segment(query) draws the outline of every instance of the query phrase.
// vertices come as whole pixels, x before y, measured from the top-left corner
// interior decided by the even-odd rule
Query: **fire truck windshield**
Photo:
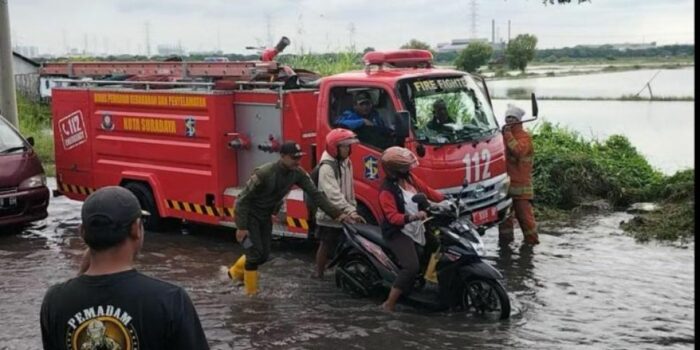
[[[411,115],[413,130],[418,141],[427,144],[439,144],[458,143],[477,140],[490,136],[499,129],[491,107],[479,88],[470,76],[453,76],[410,79],[404,80],[399,83],[399,91],[404,104]]]

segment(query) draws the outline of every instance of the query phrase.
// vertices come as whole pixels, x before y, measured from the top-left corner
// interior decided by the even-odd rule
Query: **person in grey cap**
[[[300,160],[305,153],[298,144],[292,141],[287,141],[280,147],[280,160],[262,165],[255,169],[247,182],[245,187],[235,201],[235,222],[237,227],[236,238],[244,247],[245,255],[241,256],[229,269],[229,277],[235,281],[243,281],[247,295],[252,296],[258,293],[258,267],[268,260],[270,252],[272,225],[272,216],[278,212],[286,196],[294,185],[298,186],[309,195],[316,205],[335,220],[353,222],[352,218],[330,202],[324,194],[317,189],[307,172],[300,167]]]
[[[188,295],[181,287],[146,276],[136,271],[133,266],[135,257],[142,247],[144,238],[142,216],[149,214],[142,211],[137,198],[127,189],[116,186],[109,186],[100,189],[89,195],[83,204],[81,212],[82,223],[79,229],[81,237],[89,248],[88,263],[84,265],[85,272],[77,277],[51,287],[45,295],[40,312],[40,323],[44,349],[75,349],[92,348],[98,343],[100,348],[127,349],[209,349],[208,345],[196,311]]]

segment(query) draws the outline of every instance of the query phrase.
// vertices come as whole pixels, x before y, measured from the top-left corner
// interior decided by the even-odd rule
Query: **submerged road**
[[[640,244],[622,233],[617,224],[631,217],[625,212],[586,217],[575,228],[541,228],[541,244],[533,249],[522,249],[517,242],[511,249],[498,250],[496,230],[489,230],[485,236],[486,250],[497,258],[492,262],[504,275],[513,306],[511,320],[486,322],[448,313],[429,314],[403,305],[394,315],[379,311],[380,300],[353,299],[336,288],[332,272],[322,281],[310,279],[315,244],[279,240],[273,244],[272,260],[261,268],[261,295],[253,299],[243,296],[243,290],[226,279],[225,270],[242,252],[230,231],[194,226],[189,232],[147,233],[145,246],[136,266],[142,272],[184,286],[193,299],[212,349],[375,349],[518,348],[522,349],[661,348],[694,348],[694,242],[686,248],[655,243]],[[77,233],[81,203],[59,196],[52,199],[49,217],[18,233],[3,233],[0,237],[0,325],[0,349],[41,349],[39,308],[47,287],[75,275],[84,246]],[[516,241],[522,238],[518,230]]]

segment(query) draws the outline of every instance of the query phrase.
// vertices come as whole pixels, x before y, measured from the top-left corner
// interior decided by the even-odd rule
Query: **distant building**
[[[21,54],[13,51],[13,57],[12,62],[15,84],[16,88],[22,95],[31,99],[37,100],[40,96],[39,77],[38,71],[39,73],[40,64]]]
[[[649,43],[626,43],[612,44],[590,45],[579,45],[579,47],[590,48],[600,48],[608,46],[616,50],[620,51],[637,50],[650,49],[656,47],[656,42],[651,42]]]
[[[174,55],[179,56],[186,55],[185,50],[179,45],[166,45],[162,44],[157,46],[157,51],[159,55],[164,56],[170,56]]]
[[[20,45],[13,47],[13,51],[25,57],[31,58],[35,58],[39,56],[39,52],[38,47],[34,46],[18,46]]]
[[[17,52],[13,51],[13,67],[14,75],[30,74],[34,73],[38,73],[39,68],[40,64],[25,56]]]
[[[438,53],[451,52],[460,52],[465,48],[471,43],[476,42],[480,42],[490,44],[495,51],[502,50],[506,47],[504,42],[494,43],[485,38],[477,38],[475,39],[454,39],[448,43],[438,43],[436,46]]]
[[[223,52],[220,50],[211,50],[207,51],[191,51],[189,54],[193,56],[219,56],[223,55]]]

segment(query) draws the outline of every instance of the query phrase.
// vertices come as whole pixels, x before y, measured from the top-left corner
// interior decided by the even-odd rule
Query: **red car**
[[[33,149],[33,138],[25,139],[14,126],[7,121],[4,117],[0,116],[0,231],[4,231],[3,227],[19,225],[46,218],[49,201],[49,190],[46,184],[46,177],[40,161],[36,153]]]

